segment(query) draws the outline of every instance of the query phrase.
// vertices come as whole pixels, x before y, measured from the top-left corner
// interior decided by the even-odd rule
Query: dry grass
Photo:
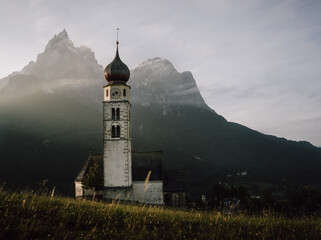
[[[44,195],[38,195],[30,192],[14,193],[0,189],[0,239],[129,239],[283,239],[321,239],[321,218],[302,218],[290,219],[280,216],[274,216],[270,214],[264,214],[256,216],[238,215],[225,216],[218,212],[207,212],[187,211],[146,206],[136,206],[116,204],[111,204],[88,201],[76,201],[72,199],[51,197]]]

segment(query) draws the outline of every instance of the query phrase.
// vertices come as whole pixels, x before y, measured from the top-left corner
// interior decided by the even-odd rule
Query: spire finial
[[[117,39],[116,43],[118,46],[119,43],[118,38],[119,28],[117,28]]]

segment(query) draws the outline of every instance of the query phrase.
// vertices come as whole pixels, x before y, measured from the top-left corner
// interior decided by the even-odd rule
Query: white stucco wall
[[[83,196],[83,190],[82,185],[80,181],[76,181],[74,182],[75,184],[75,197],[78,198]]]
[[[143,203],[156,204],[164,204],[163,193],[163,182],[161,181],[151,181],[146,184],[145,181],[134,181],[133,184],[133,200],[136,201]]]
[[[112,102],[103,102],[103,117],[104,121],[103,126],[104,151],[103,149],[104,173],[104,187],[127,187],[132,185],[131,147],[130,124],[129,118],[130,110],[131,105],[127,102]],[[111,131],[113,125],[117,126],[118,124],[120,127],[120,138],[112,138],[112,129]],[[120,120],[112,120],[112,108],[120,108]]]
[[[105,145],[104,152],[104,187],[120,187],[124,186],[127,187],[132,184],[131,163],[131,150],[126,140],[121,140],[117,141],[107,141]]]
[[[81,181],[74,181],[75,185],[75,197],[77,198],[81,198],[91,196],[93,196],[93,191],[90,189],[86,189],[82,187],[82,185]],[[103,191],[101,190],[96,192],[96,196],[98,195],[102,195],[103,193]]]

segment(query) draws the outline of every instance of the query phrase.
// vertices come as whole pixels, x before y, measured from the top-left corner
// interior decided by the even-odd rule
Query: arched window
[[[120,138],[120,127],[118,124],[117,126],[113,125],[112,128],[112,138]]]
[[[108,89],[106,89],[106,97],[108,97]]]
[[[112,108],[112,120],[115,120],[115,108]]]
[[[126,97],[126,89],[123,89],[123,96]]]
[[[116,136],[116,137],[120,137],[120,126],[118,125],[116,129],[117,129]]]
[[[116,136],[116,131],[115,126],[112,126],[112,138],[115,138]]]
[[[119,138],[120,136],[120,126],[118,125],[113,125],[111,131],[112,129],[112,138]],[[120,120],[120,108],[113,108],[111,109],[112,113],[112,120]]]
[[[120,110],[118,107],[116,110],[116,120],[120,120]]]

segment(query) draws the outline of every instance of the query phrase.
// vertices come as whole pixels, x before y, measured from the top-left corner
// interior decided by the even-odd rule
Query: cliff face
[[[143,62],[135,69],[131,73],[132,75],[130,83],[132,87],[132,102],[144,106],[151,104],[161,105],[165,108],[170,105],[174,104],[183,105],[192,105],[204,108],[208,108],[199,92],[198,88],[191,72],[178,73],[172,64],[167,60],[155,58]]]

